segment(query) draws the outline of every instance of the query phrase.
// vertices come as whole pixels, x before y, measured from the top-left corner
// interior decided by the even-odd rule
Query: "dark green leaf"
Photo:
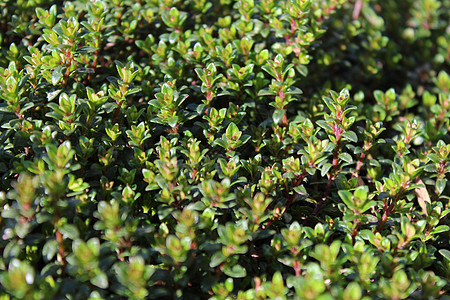
[[[356,143],[358,140],[356,133],[352,131],[345,131],[342,135],[344,138],[348,140]]]

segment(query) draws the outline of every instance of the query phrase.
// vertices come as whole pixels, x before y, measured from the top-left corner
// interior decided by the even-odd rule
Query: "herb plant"
[[[0,207],[0,299],[141,299],[145,298],[226,299],[438,299],[449,292],[450,265],[449,220],[450,127],[449,26],[449,0],[346,1],[342,0],[212,0],[128,0],[20,1],[0,1]]]

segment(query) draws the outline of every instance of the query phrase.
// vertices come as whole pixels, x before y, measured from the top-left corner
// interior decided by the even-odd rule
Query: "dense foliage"
[[[126,299],[158,298],[321,299],[434,299],[446,294],[450,288],[449,198],[450,146],[450,80],[447,69],[450,58],[450,0],[319,0],[136,0],[94,1],[0,0],[0,201],[1,205],[0,274],[0,299]]]

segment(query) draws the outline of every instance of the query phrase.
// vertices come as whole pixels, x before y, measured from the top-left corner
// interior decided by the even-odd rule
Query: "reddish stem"
[[[328,181],[326,189],[325,189],[323,198],[321,200],[316,206],[313,212],[313,215],[317,215],[319,211],[323,205],[326,201],[330,192],[332,182],[335,180],[335,176],[338,170],[339,166],[338,157],[341,140],[341,135],[336,134],[337,139],[336,140],[336,147],[334,148],[333,155],[332,167],[329,175],[328,176]]]
[[[269,220],[265,225],[265,226],[269,226],[277,219],[283,215],[292,204],[294,200],[295,196],[295,194],[293,193],[287,195],[287,202],[285,206],[281,212],[277,217],[273,217],[269,219]],[[304,179],[308,173],[307,172],[305,167],[305,170],[299,175],[297,175],[297,178],[293,180],[293,188],[298,187]]]
[[[282,118],[281,126],[286,127],[288,127],[288,121],[286,113],[285,113]]]
[[[388,208],[385,210],[382,216],[380,223],[376,229],[376,232],[380,232],[383,228],[385,225],[387,221],[388,217],[393,210],[396,202],[392,201]]]
[[[387,209],[385,208],[384,212],[381,219],[380,223],[376,229],[375,232],[379,232],[382,230],[386,223],[389,216],[392,212],[394,209],[395,205],[403,194],[405,190],[402,186],[399,191],[397,193]]]
[[[293,264],[294,272],[295,270],[295,275],[296,277],[300,277],[301,275],[301,266],[298,260],[295,260]]]
[[[356,170],[357,174],[361,171],[360,170],[362,167],[364,163],[365,155],[364,151],[363,154],[362,152],[356,166]]]
[[[65,259],[65,249],[63,244],[64,238],[63,240],[63,236],[61,233],[58,229],[55,230],[56,240],[58,244],[58,252],[61,258],[61,261],[63,265],[66,265],[67,263]]]
[[[293,188],[298,187],[304,179],[306,177],[307,173],[306,168],[305,169],[300,175],[297,175],[297,178],[293,180]],[[288,195],[288,201],[282,213],[284,213],[290,206],[292,204],[295,197],[295,194],[293,193]]]
[[[362,152],[357,162],[355,172],[352,173],[352,177],[354,177],[358,178],[359,176],[360,171],[363,165],[364,165],[364,161],[366,156],[365,152]]]
[[[124,100],[123,100],[118,103],[116,104],[118,105],[115,109],[113,117],[113,124],[115,123],[117,119],[121,109],[122,104]]]

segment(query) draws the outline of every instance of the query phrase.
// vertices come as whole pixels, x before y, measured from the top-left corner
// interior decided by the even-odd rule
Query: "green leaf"
[[[299,185],[301,186],[294,187],[294,191],[299,194],[303,196],[307,196],[308,194],[304,186],[303,185]]]
[[[272,70],[272,68],[268,65],[263,65],[261,68],[273,77],[276,77],[276,75]]]
[[[168,125],[173,128],[176,127],[176,126],[178,122],[178,118],[177,116],[173,116],[175,117],[168,118],[167,123],[168,121]]]
[[[357,198],[365,201],[367,199],[368,187],[366,186],[360,186],[356,188],[354,192],[355,197]]]
[[[327,175],[329,170],[331,169],[332,165],[331,163],[325,163],[321,168],[321,176],[323,177]]]
[[[355,143],[359,140],[358,139],[356,133],[352,131],[345,131],[342,135],[344,138]]]
[[[224,255],[223,255],[222,251],[217,251],[212,255],[210,263],[209,262],[210,267],[214,268],[216,267],[225,261],[228,258]]]
[[[439,252],[442,256],[450,262],[450,251],[445,249],[440,249]]]
[[[362,295],[362,291],[361,288],[357,282],[352,282],[348,284],[344,291],[343,298],[343,300],[357,300],[361,299]]]
[[[52,88],[47,94],[47,100],[50,101],[54,99],[61,93],[62,89],[56,89]]]
[[[359,212],[362,213],[366,212],[366,211],[372,207],[373,207],[377,204],[376,201],[369,201],[365,203],[364,204],[364,205],[360,207]]]
[[[339,190],[338,193],[342,200],[346,205],[347,207],[352,208],[354,207],[354,204],[352,198],[353,197],[352,193],[346,190]]]
[[[237,264],[232,264],[234,265],[229,264],[225,264],[222,269],[223,272],[227,275],[234,278],[242,278],[247,276],[247,272],[246,271],[241,265]]]
[[[332,127],[323,120],[319,120],[315,123],[318,125],[322,128],[326,130],[324,131],[330,132],[334,132]]]
[[[432,230],[431,234],[436,234],[448,231],[450,230],[450,227],[446,225],[441,225],[439,226],[438,226]]]
[[[340,153],[338,156],[340,159],[348,163],[352,163],[353,161],[353,160],[352,156],[348,153],[343,152],[345,153]]]
[[[62,66],[58,66],[53,70],[52,75],[52,84],[56,86],[63,77],[63,68]]]
[[[107,276],[106,275],[104,272],[99,271],[94,277],[90,279],[90,282],[94,285],[100,288],[104,289],[108,288],[109,285]]]
[[[303,94],[303,91],[300,89],[296,87],[290,87],[287,92],[286,94],[295,95]]]
[[[337,113],[336,112],[336,109],[333,102],[334,102],[334,100],[328,97],[323,97],[323,101],[324,101],[326,105],[333,114]]]
[[[50,261],[56,254],[58,251],[58,243],[55,239],[51,239],[46,242],[42,250],[42,254],[46,260],[46,261]]]
[[[443,178],[445,179],[438,179],[436,182],[436,188],[438,192],[439,196],[443,192],[446,186],[447,179]]]
[[[73,240],[78,239],[79,237],[79,233],[78,229],[75,225],[71,224],[65,224],[60,227],[59,226],[59,231],[65,236]]]
[[[275,92],[268,88],[264,88],[258,91],[258,96],[271,96],[276,94]]]
[[[227,128],[225,134],[228,141],[238,141],[241,136],[242,132],[240,131],[235,123],[231,122]]]
[[[280,272],[278,271],[273,275],[272,282],[272,288],[277,292],[282,293],[284,289],[284,281],[282,276]]]
[[[276,109],[273,114],[273,119],[275,124],[278,124],[282,119],[285,114],[286,111],[282,109]]]

